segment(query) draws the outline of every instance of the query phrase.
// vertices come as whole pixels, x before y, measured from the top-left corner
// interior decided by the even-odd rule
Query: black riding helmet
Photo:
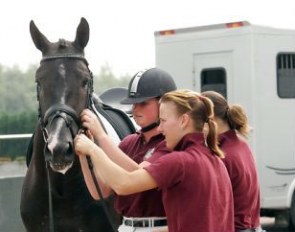
[[[150,69],[142,70],[135,74],[135,75],[131,80],[128,87],[128,96],[119,103],[124,104],[131,104],[140,103],[153,98],[160,97],[166,93],[171,91],[176,90],[176,85],[171,75],[164,71],[160,69],[156,68],[152,68]]]

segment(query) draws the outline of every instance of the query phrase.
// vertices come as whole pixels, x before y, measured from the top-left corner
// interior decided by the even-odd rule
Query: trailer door
[[[233,83],[232,78],[232,51],[219,51],[221,52],[207,53],[196,53],[193,58],[194,62],[194,82],[195,90],[201,92],[205,91],[212,90],[216,91],[220,93],[226,98],[231,98],[232,91],[231,91]]]

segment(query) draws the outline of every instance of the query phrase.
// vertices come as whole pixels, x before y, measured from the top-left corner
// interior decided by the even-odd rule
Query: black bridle
[[[41,127],[45,143],[47,143],[48,133],[46,127],[50,122],[59,117],[63,118],[71,132],[72,137],[73,139],[77,132],[75,133],[72,126],[73,121],[78,129],[82,128],[81,127],[80,117],[74,109],[69,106],[65,104],[56,104],[47,109],[43,117],[42,114],[40,102],[40,91],[37,85],[37,99],[39,103],[38,113],[38,117],[40,122]],[[61,54],[63,55],[45,56],[42,58],[41,63],[44,62],[53,60],[58,59],[78,59],[84,61],[88,69],[90,75],[90,79],[88,83],[87,90],[87,100],[84,108],[90,108],[92,103],[91,104],[92,99],[93,89],[93,77],[92,73],[88,67],[88,63],[84,56],[75,54]]]
[[[63,104],[56,104],[48,108],[44,114],[44,116],[42,116],[40,101],[40,91],[37,85],[37,99],[39,104],[38,109],[38,116],[46,148],[48,141],[48,132],[46,126],[52,122],[55,119],[59,117],[63,118],[65,122],[71,133],[73,139],[79,131],[85,132],[81,124],[80,117],[75,110],[71,107],[67,105]],[[94,104],[92,99],[93,89],[93,77],[92,73],[89,68],[88,62],[83,55],[71,54],[60,54],[62,55],[45,56],[42,58],[41,63],[57,59],[78,59],[84,61],[88,69],[90,75],[90,79],[88,83],[87,90],[87,98],[85,108],[88,108],[95,112],[97,111],[93,110]],[[113,231],[117,231],[112,220],[100,187],[97,180],[93,169],[93,165],[91,160],[89,156],[86,156],[89,168],[96,188],[102,203],[105,212]],[[49,170],[49,162],[44,155],[46,166],[47,172],[49,204],[49,231],[54,232],[54,227],[53,210],[51,190],[51,186]],[[74,124],[76,126],[77,130],[72,129]]]

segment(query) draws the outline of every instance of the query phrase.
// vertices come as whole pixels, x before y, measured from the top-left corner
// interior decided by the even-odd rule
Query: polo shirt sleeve
[[[163,156],[157,160],[153,163],[146,167],[144,167],[149,174],[154,178],[157,183],[159,188],[168,188],[182,181],[182,180],[184,176],[184,163],[183,156],[182,152],[173,152]]]
[[[131,136],[127,136],[118,144],[120,145],[118,145],[120,149],[124,151],[128,146],[129,142],[131,138]]]

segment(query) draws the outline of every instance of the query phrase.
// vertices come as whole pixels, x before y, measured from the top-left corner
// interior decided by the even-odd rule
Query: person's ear
[[[181,129],[182,129],[186,128],[189,123],[190,119],[189,115],[187,114],[183,114],[181,117],[181,122],[180,120],[181,126],[180,124]]]

